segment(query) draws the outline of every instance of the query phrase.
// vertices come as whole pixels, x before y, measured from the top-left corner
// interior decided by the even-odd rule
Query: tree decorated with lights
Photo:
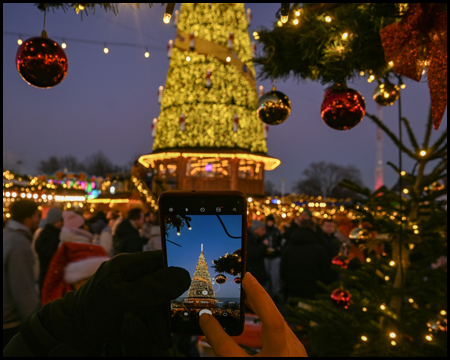
[[[201,252],[199,257],[193,279],[192,280],[190,288],[189,287],[188,298],[184,301],[185,305],[186,303],[193,304],[194,307],[206,307],[211,305],[215,305],[215,295],[205,257],[203,251],[203,243],[202,245]]]
[[[341,256],[334,259],[333,265],[341,274],[341,280],[324,288],[325,293],[317,296],[315,300],[291,299],[289,307],[289,321],[298,325],[298,333],[307,336],[310,354],[324,356],[447,356],[447,302],[446,243],[447,239],[446,182],[447,154],[446,129],[432,145],[430,139],[433,124],[438,129],[446,108],[447,98],[447,4],[361,3],[306,3],[293,5],[282,4],[279,21],[275,23],[273,29],[262,29],[253,34],[262,44],[262,52],[256,60],[263,78],[289,78],[308,79],[328,85],[320,113],[327,125],[339,130],[348,130],[366,115],[399,147],[399,161],[397,165],[389,163],[399,175],[399,183],[392,191],[384,186],[373,193],[345,180],[342,185],[364,196],[352,207],[345,207],[357,227],[348,233],[352,243],[351,255],[357,254],[349,264],[343,249]],[[401,130],[398,137],[375,116],[365,113],[364,102],[358,99],[357,107],[347,100],[359,96],[355,90],[347,89],[346,82],[361,76],[368,76],[368,82],[377,81],[373,99],[381,106],[389,106],[399,99],[404,76],[419,81],[423,74],[427,74],[431,98],[431,109],[424,140],[420,146],[407,120],[401,116],[401,105],[399,100],[399,126],[406,130],[411,146],[404,145]],[[415,167],[409,173],[402,168],[402,154],[415,160]],[[328,109],[335,111],[334,117],[326,118]],[[345,116],[337,117],[337,112],[345,112]],[[352,116],[358,111],[357,122]],[[398,86],[393,84],[393,80],[398,80]]]
[[[424,140],[420,146],[406,118],[402,120],[413,146],[409,148],[381,122],[374,116],[370,116],[401,149],[407,155],[416,162],[410,173],[389,162],[399,175],[399,184],[392,190],[384,186],[372,192],[346,180],[341,184],[363,195],[363,199],[352,207],[348,207],[350,217],[361,225],[352,231],[349,236],[352,242],[353,252],[360,253],[360,261],[357,256],[348,264],[344,255],[333,261],[333,268],[341,273],[341,280],[328,286],[324,295],[318,295],[315,300],[292,299],[289,307],[289,320],[301,326],[300,334],[307,334],[311,353],[323,356],[428,356],[444,356],[447,352],[447,269],[446,261],[447,247],[447,188],[446,184],[447,152],[447,130],[431,145],[430,138],[433,123],[430,111]],[[371,229],[367,228],[364,224],[371,224]]]
[[[267,150],[261,122],[257,118],[254,110],[257,100],[255,81],[255,73],[252,62],[250,40],[248,35],[246,14],[243,4],[216,4],[199,3],[182,5],[164,93],[153,150],[160,150],[170,148],[202,147],[217,148],[239,148],[265,154]],[[184,113],[184,124],[180,125],[180,117]],[[234,129],[235,118],[239,125]]]

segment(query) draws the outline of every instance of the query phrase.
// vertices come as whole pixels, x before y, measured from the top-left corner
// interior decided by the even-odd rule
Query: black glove
[[[171,349],[173,345],[170,334],[167,302],[179,296],[189,288],[191,280],[188,271],[175,267],[163,268],[162,251],[153,251],[128,254],[121,254],[102,264],[95,274],[77,291],[68,293],[62,298],[45,305],[37,314],[42,326],[53,338],[82,355],[88,356],[111,355],[135,355],[156,356],[173,355]],[[32,321],[30,326],[26,326],[22,336],[28,346],[32,341],[27,340],[34,327]],[[56,355],[55,343],[46,348],[47,354]]]

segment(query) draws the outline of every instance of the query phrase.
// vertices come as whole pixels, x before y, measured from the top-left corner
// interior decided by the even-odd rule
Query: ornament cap
[[[48,36],[46,30],[42,30],[41,35],[42,38],[48,38]]]

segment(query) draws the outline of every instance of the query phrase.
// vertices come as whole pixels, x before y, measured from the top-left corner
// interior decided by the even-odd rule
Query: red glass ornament
[[[344,259],[339,256],[335,256],[332,260],[332,264],[340,267],[347,270],[349,262],[347,259]]]
[[[17,50],[15,62],[20,75],[30,85],[40,88],[50,88],[60,83],[66,76],[68,69],[68,60],[64,51],[54,40],[44,37],[35,37],[25,40]]]
[[[361,121],[365,114],[365,101],[362,95],[354,89],[340,87],[329,89],[325,92],[325,96],[321,106],[321,116],[325,123],[332,128],[338,130],[347,130],[352,128],[358,124]]]
[[[348,308],[352,302],[352,297],[351,293],[347,290],[343,289],[339,288],[341,289],[336,289],[332,292],[331,297],[332,302],[338,307],[344,309],[348,309]]]

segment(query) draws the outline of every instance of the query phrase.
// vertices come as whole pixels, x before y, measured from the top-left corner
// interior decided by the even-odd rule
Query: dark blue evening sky
[[[119,15],[99,9],[82,19],[72,9],[65,13],[61,9],[47,13],[46,28],[49,37],[59,42],[64,38],[68,45],[66,52],[69,63],[68,74],[62,83],[51,89],[37,89],[24,82],[14,66],[18,36],[22,33],[22,39],[40,35],[43,27],[43,13],[30,3],[3,3],[3,167],[36,175],[36,166],[39,161],[54,155],[75,155],[81,160],[100,149],[115,164],[122,165],[152,151],[151,121],[160,114],[157,99],[158,86],[165,84],[169,62],[166,51],[167,42],[175,37],[176,29],[172,24],[165,25],[162,20],[164,9],[159,3],[151,7],[142,4],[138,10],[129,5],[119,4]],[[286,178],[286,191],[290,192],[293,184],[311,162],[324,160],[342,165],[354,165],[361,170],[365,184],[372,188],[374,184],[376,126],[367,118],[350,131],[336,131],[325,125],[319,114],[325,86],[310,81],[300,82],[290,80],[277,82],[277,89],[285,93],[292,101],[291,115],[285,123],[269,128],[268,154],[281,160],[281,165],[273,171],[266,173],[266,178],[281,188],[281,179]],[[406,79],[406,89],[402,91],[403,115],[409,119],[414,130],[422,137],[430,104],[430,97],[426,80],[419,83]],[[253,21],[249,29],[250,34],[263,26],[271,28],[281,3],[246,4],[253,12]],[[376,103],[371,99],[376,83],[369,84],[366,76],[347,84],[365,96],[367,113],[377,114]],[[383,108],[383,119],[394,133],[398,133],[398,102],[392,106]],[[384,165],[389,161],[398,164],[397,148],[385,136],[384,145]],[[118,42],[141,45],[143,48],[109,45],[109,54],[103,54],[103,43]],[[393,170],[385,165],[385,183],[392,186],[398,178]],[[438,137],[447,126],[445,114],[440,130],[433,132],[433,138]],[[97,40],[102,44],[92,44],[77,42],[69,39]],[[410,171],[414,163],[404,156],[404,168]],[[258,81],[267,91],[271,86],[271,81]],[[144,58],[145,46],[150,51],[150,58]]]
[[[201,251],[201,244],[203,244],[203,251],[211,278],[213,278],[218,274],[212,267],[212,260],[215,260],[227,253],[232,254],[237,250],[241,248],[241,240],[230,238],[225,232],[219,220],[216,215],[190,215],[192,221],[190,221],[192,231],[185,226],[180,232],[178,237],[176,228],[171,228],[168,233],[168,239],[182,246],[180,247],[170,243],[166,243],[168,258],[168,265],[181,267],[189,271],[191,278],[193,278]],[[216,284],[213,286],[216,293],[216,298],[221,297],[239,297],[239,291],[238,286],[234,281],[235,277],[229,274],[225,274],[227,281],[225,284]],[[232,236],[241,236],[242,222],[242,217],[239,215],[220,215],[221,218],[228,232]],[[181,297],[187,296],[187,290]]]

